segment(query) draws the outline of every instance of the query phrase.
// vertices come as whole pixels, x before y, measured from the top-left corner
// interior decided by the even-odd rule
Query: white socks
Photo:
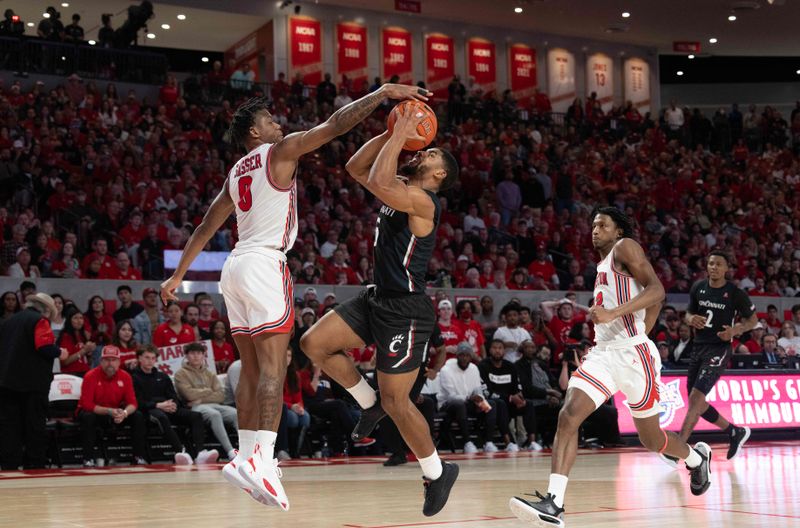
[[[362,409],[367,409],[373,406],[377,400],[376,394],[373,388],[368,384],[366,380],[362,377],[357,385],[346,389],[353,397]]]
[[[694,468],[701,464],[702,458],[698,452],[694,448],[690,447],[690,452],[685,461],[686,465],[690,468]]]
[[[238,431],[239,447],[235,460],[236,465],[240,465],[242,464],[253,455],[255,443],[256,432],[251,430],[245,430],[241,429]]]
[[[433,454],[425,458],[419,458],[418,461],[425,477],[431,480],[436,480],[441,476],[443,469],[442,463],[436,450],[434,450]]]
[[[271,461],[274,457],[274,449],[277,437],[277,432],[264,430],[260,430],[255,433],[255,442],[260,448],[262,461]]]
[[[548,489],[548,493],[553,495],[553,499],[556,506],[563,509],[564,497],[568,481],[568,476],[552,473],[550,477]]]

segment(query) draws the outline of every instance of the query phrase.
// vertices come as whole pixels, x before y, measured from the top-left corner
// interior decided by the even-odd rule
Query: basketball
[[[387,127],[390,134],[393,132],[394,125],[399,115],[405,115],[405,112],[411,110],[420,110],[426,114],[426,117],[418,124],[417,131],[420,136],[424,137],[424,141],[417,139],[408,139],[404,145],[404,150],[413,151],[417,151],[429,145],[434,139],[437,133],[438,127],[438,122],[435,114],[429,106],[423,102],[414,100],[406,100],[396,105],[391,111],[387,120]]]

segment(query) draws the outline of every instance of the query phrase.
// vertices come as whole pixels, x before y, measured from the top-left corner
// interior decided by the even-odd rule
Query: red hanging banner
[[[426,85],[429,91],[434,93],[433,100],[446,100],[448,96],[447,88],[454,76],[454,43],[451,37],[441,34],[428,34],[425,40],[426,72]]]
[[[289,20],[289,36],[290,80],[298,73],[302,74],[305,84],[315,86],[322,81],[322,50],[321,25],[319,21],[305,16],[291,16]]]
[[[397,27],[387,27],[382,30],[381,45],[382,62],[383,66],[382,71],[382,75],[384,82],[388,81],[393,75],[398,75],[401,83],[411,83],[412,79],[412,49],[411,34],[403,28]]]
[[[470,38],[467,43],[467,59],[468,75],[474,80],[475,84],[480,86],[486,94],[494,92],[496,88],[496,52],[494,43],[488,40],[480,38]]]
[[[337,82],[342,82],[346,75],[351,91],[360,89],[364,81],[368,79],[367,62],[367,28],[354,22],[338,23],[336,28],[337,64]]]
[[[513,96],[521,107],[530,108],[537,83],[536,58],[536,53],[535,49],[527,45],[518,43],[509,46],[509,66],[510,86]]]

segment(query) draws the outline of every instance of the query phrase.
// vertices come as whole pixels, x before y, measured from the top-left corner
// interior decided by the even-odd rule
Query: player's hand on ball
[[[177,295],[175,296],[174,292],[180,284],[181,280],[177,278],[173,275],[162,283],[160,287],[160,296],[163,304],[166,305],[168,301],[178,301]]]
[[[420,135],[417,129],[418,126],[426,116],[425,112],[418,108],[414,108],[414,111],[405,113],[405,114],[399,116],[395,125],[395,132],[399,133],[404,138],[414,140],[420,140],[424,141],[424,137]]]
[[[387,84],[381,85],[381,89],[386,97],[397,100],[410,99],[414,99],[422,101],[427,101],[428,97],[432,96],[432,92],[422,88],[415,86],[399,84]]]
[[[694,328],[699,330],[704,328],[706,324],[706,318],[702,316],[698,315],[693,315],[690,319],[690,326]]]
[[[717,333],[717,336],[722,340],[728,342],[732,340],[734,336],[733,328],[727,325],[723,325],[723,330]]]
[[[592,321],[596,324],[603,324],[608,323],[616,319],[616,315],[612,311],[608,310],[601,306],[596,305],[589,309],[589,315]]]

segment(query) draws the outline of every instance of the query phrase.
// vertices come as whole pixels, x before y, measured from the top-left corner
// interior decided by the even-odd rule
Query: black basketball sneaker
[[[693,495],[698,496],[704,494],[710,486],[711,482],[711,449],[705,442],[698,442],[694,447],[695,452],[699,454],[702,460],[700,464],[694,468],[686,467],[690,472],[690,488]]]
[[[442,462],[442,473],[438,479],[434,480],[423,477],[424,485],[424,499],[423,514],[426,516],[432,516],[438,513],[446,504],[451,490],[459,474],[459,468],[457,464],[446,462]]]
[[[377,393],[377,399],[375,404],[371,407],[362,411],[359,420],[351,434],[352,440],[357,442],[362,440],[362,439],[370,436],[380,420],[386,416],[386,411],[382,408],[379,393]]]
[[[549,493],[545,497],[536,490],[535,495],[540,500],[537,502],[530,502],[519,497],[514,497],[510,499],[509,506],[513,514],[519,519],[527,522],[531,522],[535,526],[543,528],[559,528],[564,526],[564,508],[556,506],[553,495]]]
[[[742,447],[750,437],[751,431],[749,427],[740,427],[734,426],[730,436],[730,443],[727,455],[728,460],[732,459],[738,455]]]

